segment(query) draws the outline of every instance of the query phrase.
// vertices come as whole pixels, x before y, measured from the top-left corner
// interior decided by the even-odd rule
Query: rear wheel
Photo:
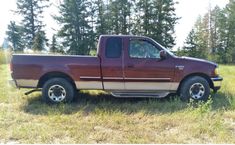
[[[210,93],[210,88],[209,84],[206,79],[203,78],[198,76],[196,76],[194,77],[189,78],[185,81],[184,81],[180,89],[180,99],[183,101],[189,101],[191,99],[201,101],[207,101]]]
[[[75,94],[75,90],[73,86],[70,82],[65,79],[61,78],[53,78],[49,80],[44,84],[42,91],[42,95],[43,99],[46,103],[50,103],[57,104],[64,102],[64,103],[71,102],[73,99]]]

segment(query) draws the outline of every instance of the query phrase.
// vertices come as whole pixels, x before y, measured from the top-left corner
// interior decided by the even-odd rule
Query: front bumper
[[[223,78],[221,77],[214,77],[216,78],[211,78],[211,79],[213,83],[214,90],[216,91],[220,89],[222,84]]]
[[[12,79],[13,80],[8,80],[8,82],[10,85],[11,86],[15,88],[18,88],[16,81]]]

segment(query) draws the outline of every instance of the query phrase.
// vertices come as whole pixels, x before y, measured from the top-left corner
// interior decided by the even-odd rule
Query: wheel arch
[[[180,82],[179,86],[177,90],[177,94],[179,94],[180,89],[183,83],[188,79],[192,77],[198,76],[203,78],[206,79],[211,89],[212,88],[213,89],[214,87],[213,83],[211,79],[207,74],[201,73],[191,73],[193,74],[186,75]]]
[[[47,81],[50,79],[55,78],[63,78],[67,80],[72,84],[75,89],[76,89],[76,85],[73,79],[72,78],[72,77],[67,74],[63,72],[55,71],[51,72],[49,72],[41,76],[38,83],[37,87],[40,88],[44,87],[43,86],[46,82]]]

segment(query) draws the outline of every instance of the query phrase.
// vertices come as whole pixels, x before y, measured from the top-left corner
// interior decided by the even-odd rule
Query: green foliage
[[[174,44],[174,27],[178,19],[175,14],[175,7],[174,9],[175,2],[172,0],[165,1],[161,0],[152,0],[148,1],[140,0],[137,1],[125,0],[120,1],[116,0],[109,1],[101,0],[64,0],[62,4],[59,6],[60,14],[59,16],[55,16],[55,18],[62,26],[62,27],[58,34],[59,37],[63,38],[63,46],[68,49],[67,53],[72,54],[88,54],[91,50],[95,49],[97,39],[99,35],[106,34],[129,34],[144,35],[149,36],[158,41],[159,43],[168,48],[172,48]]]
[[[199,115],[202,116],[207,114],[211,112],[213,108],[212,109],[213,105],[212,107],[213,103],[213,99],[210,97],[208,101],[204,102],[205,101],[196,101],[190,100],[189,105],[188,103],[189,108],[191,108],[194,113]]]
[[[42,31],[42,28],[45,26],[42,21],[43,15],[42,16],[43,10],[44,8],[48,6],[46,3],[49,0],[17,0],[17,13],[18,13],[23,16],[22,25],[24,34],[23,37],[27,48],[32,48],[33,43],[38,32]]]
[[[45,46],[48,44],[46,43],[47,41],[45,34],[43,31],[38,31],[36,34],[35,38],[34,39],[32,49],[35,51],[40,51],[45,50]]]
[[[234,42],[235,38],[235,2],[234,0],[230,0],[229,4],[226,6],[225,13],[227,17],[227,27],[226,25],[227,31],[227,38],[226,36],[227,41],[227,45],[225,51],[226,54],[229,54],[229,56],[227,56],[229,62],[231,62],[235,63],[235,40]]]
[[[64,52],[60,47],[58,44],[56,38],[57,40],[56,35],[53,35],[52,38],[52,42],[50,46],[50,52],[53,53],[59,53],[63,54]]]
[[[97,54],[97,50],[91,50],[90,53],[91,56],[96,56]]]
[[[207,49],[208,45],[208,28],[207,30],[208,24],[208,15],[206,15],[206,16],[202,18],[203,17],[198,17],[198,18],[195,24],[194,29],[192,29],[188,36],[186,40],[185,45],[183,48],[185,55],[192,57],[202,58],[207,59],[208,53],[209,55],[209,50]]]
[[[198,52],[199,52],[197,47],[196,36],[194,29],[189,33],[189,34],[186,40],[185,45],[183,48],[182,54],[180,55],[186,55],[192,57],[196,57],[198,56]]]
[[[174,31],[175,33],[174,27],[177,22],[178,18],[175,13],[175,7],[174,7],[176,3],[172,0],[138,0],[136,8],[135,7],[136,12],[136,16],[137,20],[136,19],[135,24],[134,33],[140,35],[146,35],[152,38],[158,42],[162,45],[167,48],[172,48],[175,44]]]
[[[11,56],[11,52],[6,50],[4,52],[3,48],[2,50],[0,46],[0,64],[9,64]]]
[[[217,5],[213,10],[209,10],[209,12],[205,14],[203,18],[199,17],[198,21],[196,22],[192,31],[194,31],[196,35],[194,35],[190,32],[187,39],[186,40],[185,46],[183,47],[183,51],[186,51],[185,55],[190,56],[201,58],[209,59],[219,63],[235,63],[235,20],[235,1],[231,0],[230,0],[229,4],[223,9],[220,9]],[[192,54],[191,51],[187,51],[188,46],[193,46],[194,50],[198,50],[198,51]],[[189,39],[194,40],[190,42]]]
[[[107,34],[107,30],[108,26],[107,21],[108,20],[107,13],[106,6],[103,0],[97,0],[95,3],[95,7],[96,11],[95,12],[97,19],[95,23],[96,23],[96,31],[97,35]]]
[[[64,0],[64,2],[59,6],[60,16],[55,16],[55,19],[60,23],[62,27],[58,33],[58,36],[64,39],[63,43],[62,43],[65,48],[68,48],[68,53],[71,54],[88,54],[92,48],[93,44],[95,43],[89,38],[94,36],[91,35],[95,35],[93,33],[92,27],[89,24],[89,17],[88,8],[89,4],[88,1],[84,0]]]
[[[12,20],[8,26],[8,31],[6,33],[8,36],[8,40],[12,43],[13,49],[13,51],[18,52],[23,52],[24,46],[22,38],[23,32],[23,28],[21,26],[17,25],[15,25],[17,24],[13,21]]]
[[[133,34],[150,36],[164,46],[170,49],[174,46],[174,27],[178,19],[175,14],[175,2],[171,0],[166,1],[162,0],[139,0],[135,1],[129,0],[121,0],[123,1],[115,0],[63,0],[59,7],[60,14],[58,16],[54,16],[55,20],[62,26],[57,35],[57,36],[61,38],[64,51],[69,54],[88,54],[93,50],[95,50],[96,42],[99,35],[106,34]],[[36,51],[40,51],[44,49],[44,43],[48,43],[44,34],[43,29],[44,25],[42,21],[43,16],[42,14],[45,7],[48,7],[48,0],[17,0],[17,13],[23,16],[22,26],[17,27],[12,24],[9,27],[11,33],[14,34],[14,41],[11,40],[16,50],[25,48],[26,47]],[[21,32],[19,28],[22,28]],[[54,45],[52,49],[55,49]],[[46,42],[39,42],[44,41]]]
[[[130,24],[131,9],[133,8],[132,3],[128,0],[121,0],[123,1],[117,0],[113,0],[112,2],[111,0],[108,6],[107,12],[109,17],[108,18],[109,32],[113,34],[128,34],[130,33],[130,29],[131,23]]]

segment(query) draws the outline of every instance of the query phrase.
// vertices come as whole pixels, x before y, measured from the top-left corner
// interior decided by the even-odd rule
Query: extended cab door
[[[122,37],[108,36],[103,36],[102,38],[102,42],[101,47],[103,48],[100,48],[102,52],[100,53],[102,54],[101,59],[102,76],[103,82],[103,86],[105,90],[121,90],[125,89],[124,85],[124,81],[123,72],[124,71],[123,66],[123,39]]]
[[[139,90],[148,91],[152,90],[156,91],[161,90],[175,90],[176,84],[173,83],[174,73],[174,62],[172,58],[170,57],[163,59],[160,58],[160,51],[163,49],[155,43],[155,42],[148,39],[142,38],[132,38],[126,41],[130,42],[129,43],[128,48],[126,48],[124,63],[125,87],[126,90]]]

